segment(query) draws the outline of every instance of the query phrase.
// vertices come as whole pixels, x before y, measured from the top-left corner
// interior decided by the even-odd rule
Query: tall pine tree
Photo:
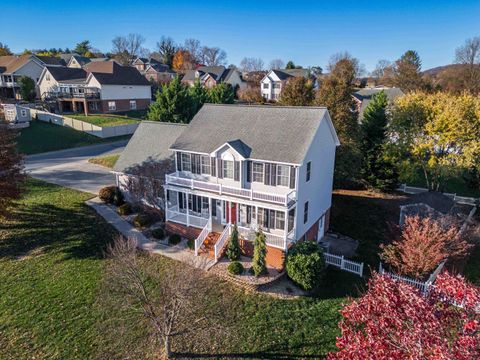
[[[266,237],[261,229],[256,232],[256,235],[254,241],[254,253],[252,263],[252,269],[255,276],[259,276],[266,272]]]

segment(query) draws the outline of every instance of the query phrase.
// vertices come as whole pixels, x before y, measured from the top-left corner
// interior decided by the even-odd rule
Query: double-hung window
[[[306,173],[306,182],[308,182],[310,180],[311,176],[311,162],[310,160],[307,164]]]
[[[307,223],[308,219],[308,214],[309,202],[307,202],[309,201],[305,202],[304,207],[304,223]]]
[[[187,153],[182,153],[181,156],[181,160],[182,170],[185,171],[191,171],[191,155]]]
[[[210,175],[211,173],[211,168],[210,157],[208,156],[201,156],[201,173],[206,175]]]
[[[129,105],[130,105],[130,109],[132,110],[136,110],[137,106],[136,100],[130,100]]]
[[[264,89],[269,89],[269,84],[268,83],[264,83],[263,86]]]
[[[283,165],[277,165],[277,185],[288,187],[289,185],[289,166]]]
[[[114,101],[109,101],[108,104],[109,111],[115,111],[116,109],[116,102]]]
[[[281,230],[285,229],[285,213],[280,211],[276,211],[275,214],[275,228],[277,229],[281,229]]]
[[[234,163],[233,161],[225,160],[223,162],[223,177],[229,179],[233,179],[234,177]]]
[[[263,163],[253,162],[252,167],[252,182],[258,182],[263,183],[264,181],[264,165],[262,164]]]

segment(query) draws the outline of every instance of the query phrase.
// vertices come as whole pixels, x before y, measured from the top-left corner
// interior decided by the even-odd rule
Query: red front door
[[[231,205],[231,223],[234,224],[236,223],[237,217],[236,211],[237,209],[236,203],[230,203]]]

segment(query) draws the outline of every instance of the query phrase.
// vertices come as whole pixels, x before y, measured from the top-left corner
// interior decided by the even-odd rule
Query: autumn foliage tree
[[[472,245],[462,236],[455,221],[448,217],[442,219],[436,220],[430,217],[422,217],[418,216],[407,216],[398,236],[391,244],[384,246],[380,257],[393,268],[398,273],[416,278],[422,277],[435,269],[440,262],[448,258],[455,259],[466,257]]]
[[[287,82],[281,94],[279,101],[280,105],[299,106],[307,106],[311,105],[315,97],[313,86],[313,82],[311,80],[304,77],[294,77]]]
[[[17,136],[17,133],[7,128],[6,124],[0,121],[0,218],[6,216],[14,200],[18,199],[22,192],[23,184],[25,179],[25,175],[23,171],[23,157],[18,153],[15,140]]]
[[[178,49],[173,57],[172,66],[173,69],[179,72],[184,72],[187,70],[193,69],[195,65],[195,61],[193,56],[188,51],[183,49]]]
[[[446,273],[438,276],[434,286],[425,297],[416,289],[402,282],[398,282],[386,276],[374,274],[370,280],[367,294],[345,306],[341,312],[343,318],[339,325],[343,335],[336,339],[339,352],[330,354],[329,359],[350,359],[354,360],[373,359],[439,359],[446,360],[450,359],[463,360],[478,359],[480,355],[480,315],[477,310],[480,303],[480,290],[469,284],[461,277],[454,277]],[[452,304],[461,304],[461,308]]]

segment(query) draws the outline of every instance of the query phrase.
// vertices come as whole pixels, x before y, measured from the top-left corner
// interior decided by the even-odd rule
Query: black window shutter
[[[247,161],[246,163],[247,171],[247,182],[251,182],[252,178],[251,180],[252,174],[251,174],[252,172],[252,163],[251,161]]]
[[[179,152],[176,153],[177,157],[177,171],[182,171],[181,162],[181,153]]]
[[[218,177],[219,178],[223,178],[223,174],[222,159],[217,159]]]
[[[190,158],[191,164],[191,172],[194,174],[196,174],[196,154],[191,154]]]
[[[269,163],[265,163],[265,167],[264,165],[265,170],[264,183],[266,185],[270,185],[270,165]]]
[[[290,169],[290,188],[293,189],[295,188],[296,174],[296,168],[293,166],[291,166]]]
[[[275,164],[271,164],[271,184],[272,186],[276,186],[276,166]]]
[[[196,174],[201,174],[201,155],[197,154],[194,155],[195,159],[195,162]]]
[[[216,159],[217,158],[213,157],[211,159],[211,176],[215,177],[216,175]]]
[[[235,181],[239,181],[240,179],[240,162],[238,161],[234,161],[234,179]]]
[[[276,228],[275,227],[275,210],[270,210],[269,224],[269,228],[272,229]]]

